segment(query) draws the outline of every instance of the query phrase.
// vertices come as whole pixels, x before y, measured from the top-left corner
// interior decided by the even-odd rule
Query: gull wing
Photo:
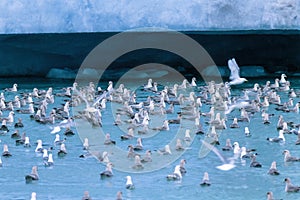
[[[240,74],[240,69],[236,62],[234,58],[230,59],[228,61],[228,66],[231,72],[229,79],[232,80],[240,78],[239,72]]]
[[[90,105],[86,98],[82,95],[80,91],[76,90],[73,91],[76,92],[77,95],[86,103],[86,107],[85,111],[90,112],[95,112],[98,110],[95,108],[90,106]]]
[[[93,107],[97,105],[97,103],[99,103],[102,99],[106,98],[108,93],[105,91],[95,100],[94,104],[93,102]]]
[[[226,171],[230,170],[236,167],[234,164],[234,160],[231,159],[229,163],[224,156],[219,152],[219,150],[212,145],[208,143],[203,140],[200,141],[204,144],[202,145],[206,146],[209,150],[212,150],[220,159],[223,163],[222,165],[215,167],[221,170]]]
[[[212,145],[208,143],[203,140],[200,141],[204,144],[202,145],[204,145],[209,149],[213,151],[220,159],[225,165],[227,163],[225,158],[224,157],[219,151],[219,150]]]

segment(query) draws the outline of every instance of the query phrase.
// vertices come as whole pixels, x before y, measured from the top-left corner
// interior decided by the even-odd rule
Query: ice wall
[[[163,0],[87,0],[0,0],[0,33],[32,33],[73,32],[88,32],[121,31],[135,28],[146,27],[161,27],[178,30],[238,30],[261,29],[300,29],[300,12],[298,0]]]

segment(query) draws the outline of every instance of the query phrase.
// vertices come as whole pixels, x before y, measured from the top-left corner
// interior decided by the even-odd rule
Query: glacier
[[[289,72],[293,73],[300,70],[300,58],[298,54],[300,47],[300,22],[298,14],[300,14],[300,0],[166,0],[162,1],[156,0],[113,0],[109,1],[97,0],[0,0],[0,77],[33,76],[52,78],[63,78],[74,79],[81,64],[90,51],[97,45],[108,38],[122,31],[134,30],[146,27],[154,31],[164,29],[169,29],[181,32],[194,39],[206,49],[223,75],[227,77],[229,72],[225,64],[229,58],[235,57],[242,68],[241,72],[246,76],[266,76],[274,73]],[[171,66],[182,73],[189,74],[193,73],[191,66],[186,60],[166,52],[148,50],[140,51],[121,57],[115,61],[104,76],[117,79],[131,67],[147,63],[159,63]],[[92,69],[88,69],[84,72],[88,75],[99,75]],[[138,74],[144,77],[155,76],[153,72]],[[211,74],[211,69],[207,69],[206,73]]]
[[[300,12],[298,0],[194,0],[140,0],[136,1],[132,0],[114,0],[110,1],[96,0],[0,0],[0,6],[1,10],[0,15],[0,33],[58,33],[81,32],[97,32],[120,31],[143,27],[160,27],[182,31],[191,30],[245,30],[294,29],[299,30],[300,26],[300,20],[298,15]]]

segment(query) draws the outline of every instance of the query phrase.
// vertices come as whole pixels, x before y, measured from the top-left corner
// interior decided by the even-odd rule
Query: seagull
[[[229,151],[233,149],[231,142],[231,140],[230,139],[226,139],[226,145],[221,149],[224,151]]]
[[[36,200],[36,194],[37,196],[36,192],[32,192],[31,195],[31,200]]]
[[[185,159],[181,159],[180,164],[180,170],[181,174],[185,174],[187,172],[185,168],[186,160]]]
[[[202,186],[210,186],[211,184],[209,180],[209,176],[207,172],[205,172],[201,183],[199,184]]]
[[[251,160],[250,167],[262,168],[261,167],[263,166],[258,162],[256,160],[256,155],[254,154],[252,155],[251,156]]]
[[[18,86],[15,82],[15,85],[14,83],[12,88],[6,88],[5,91],[16,92],[17,92],[17,88]]]
[[[147,83],[148,84],[144,85],[144,89],[149,89],[153,87],[153,83],[152,85],[153,82],[151,78],[149,78]]]
[[[219,152],[217,148],[212,145],[208,143],[203,140],[201,140],[204,145],[215,153],[220,159],[223,163],[224,164],[216,167],[216,168],[221,170],[226,171],[233,169],[235,167],[234,163],[232,159],[230,162]]]
[[[279,83],[282,84],[286,84],[287,82],[285,78],[287,78],[286,74],[281,74],[281,77]]]
[[[107,162],[106,169],[100,173],[101,178],[108,177],[112,177],[113,176],[112,167],[112,163],[109,162],[108,164]]]
[[[284,180],[286,184],[285,191],[286,192],[298,192],[300,189],[300,187],[298,186],[294,186],[291,182],[290,178],[285,178]]]
[[[122,200],[123,198],[122,197],[122,193],[123,192],[119,191],[118,190],[116,200]]]
[[[144,168],[143,164],[141,163],[141,159],[139,155],[135,155],[135,165],[131,168],[139,170]]]
[[[273,175],[279,175],[280,173],[277,169],[276,165],[276,161],[273,161],[270,168],[268,172],[268,174]]]
[[[290,151],[289,150],[285,150],[283,151],[284,157],[284,162],[295,162],[300,161],[300,158],[291,156]]]
[[[176,165],[175,169],[173,173],[174,174],[170,174],[166,176],[167,180],[181,180],[182,179],[182,175],[180,171],[180,165]]]
[[[127,181],[126,182],[126,189],[133,190],[135,187],[132,181],[132,180],[131,176],[126,176]]]
[[[276,200],[273,196],[273,192],[269,191],[268,193],[267,191],[267,200]],[[281,198],[280,200],[282,200]],[[279,200],[279,199],[278,198],[278,200]]]
[[[84,193],[84,197],[83,195],[82,200],[91,200],[92,198],[90,196],[88,191],[85,191]]]
[[[276,143],[281,142],[285,142],[284,131],[283,130],[279,130],[279,136],[274,138],[269,138],[268,136],[267,140],[271,142],[278,142]]]
[[[38,170],[37,166],[33,166],[32,169],[31,173],[25,176],[26,183],[29,183],[33,181],[34,180],[39,180],[39,177],[37,171]]]
[[[152,162],[151,153],[150,149],[149,151],[148,149],[145,154],[144,158],[141,159],[141,162],[144,163],[148,162]]]
[[[229,79],[232,80],[229,83],[229,85],[238,85],[243,83],[248,80],[244,78],[241,78],[239,74],[240,73],[240,69],[236,62],[234,58],[228,60],[228,66],[231,72]]]

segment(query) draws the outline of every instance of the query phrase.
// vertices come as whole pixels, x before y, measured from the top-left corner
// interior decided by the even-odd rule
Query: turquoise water
[[[54,147],[53,153],[54,157],[54,166],[45,168],[41,155],[35,153],[35,141],[40,138],[48,147],[52,146],[56,135],[50,134],[52,125],[42,125],[29,119],[29,115],[15,113],[15,121],[18,117],[23,118],[24,128],[20,128],[20,133],[26,132],[30,139],[32,147],[28,149],[15,145],[15,140],[10,138],[15,128],[9,125],[10,131],[5,135],[0,137],[2,145],[7,144],[13,157],[7,158],[2,157],[3,166],[0,170],[0,181],[1,185],[0,194],[2,198],[13,199],[30,199],[31,192],[37,192],[37,199],[80,199],[86,189],[93,199],[115,199],[117,191],[122,191],[124,199],[235,199],[265,199],[267,191],[273,191],[275,198],[294,199],[300,198],[300,194],[288,194],[284,192],[285,185],[283,181],[285,177],[290,177],[293,183],[300,185],[298,177],[299,163],[285,164],[282,153],[284,149],[289,149],[292,155],[299,156],[299,147],[294,144],[297,137],[293,134],[285,135],[287,141],[283,144],[271,143],[266,140],[267,137],[276,137],[278,133],[276,127],[279,114],[284,116],[285,121],[293,121],[298,124],[300,117],[297,113],[283,113],[275,110],[276,105],[270,105],[267,112],[275,115],[270,118],[271,124],[266,126],[262,122],[261,113],[255,113],[251,118],[250,123],[244,122],[239,123],[240,129],[230,129],[229,126],[234,116],[239,117],[240,113],[236,110],[228,115],[227,129],[220,132],[220,147],[224,146],[226,138],[230,138],[232,142],[238,141],[241,146],[257,149],[257,160],[262,164],[262,168],[250,168],[250,159],[242,162],[238,159],[236,163],[237,167],[229,171],[220,171],[215,167],[222,164],[219,158],[212,152],[203,158],[199,158],[198,155],[204,135],[197,135],[190,147],[177,160],[162,168],[148,173],[132,173],[113,169],[114,176],[106,179],[100,179],[99,173],[105,169],[105,165],[93,157],[79,158],[79,155],[86,153],[83,149],[81,139],[77,132],[74,136],[68,137],[65,143],[68,151],[67,155],[61,159],[56,156],[58,147]],[[22,92],[31,92],[33,87],[40,89],[47,89],[52,86],[55,94],[61,92],[62,87],[73,86],[71,81],[40,79],[36,80],[30,79],[2,79],[0,82],[1,88],[11,87],[13,83],[17,82],[19,87],[18,95]],[[117,126],[112,126],[113,119],[109,102],[106,109],[103,113],[103,131],[111,133],[111,137],[117,141],[117,146],[125,150],[128,144],[136,144],[135,139],[128,141],[120,141],[119,136],[124,133]],[[172,140],[180,125],[170,125],[170,131],[158,134],[152,137],[143,139],[144,149],[154,150],[163,147],[166,142]],[[187,160],[186,168],[187,172],[180,181],[166,181],[166,175],[171,174],[176,166],[182,158]],[[238,95],[243,88],[251,88],[254,83],[265,84],[266,79],[253,79],[241,86],[231,88],[233,95]],[[24,176],[30,173],[33,165],[38,165],[39,181],[26,185]],[[267,174],[270,165],[273,160],[277,161],[277,166],[281,174],[277,176],[271,176]],[[211,187],[203,187],[199,185],[206,170],[210,175]],[[127,175],[131,175],[136,188],[128,191],[125,186]],[[48,106],[48,112],[54,107],[60,107],[66,98],[56,97],[56,103]],[[290,78],[292,88],[298,89],[300,85],[299,80]],[[244,126],[249,126],[252,137],[244,137]],[[282,102],[288,101],[288,92],[280,92]],[[7,101],[13,99],[16,93],[5,93]],[[209,106],[203,103],[202,112],[209,112]],[[201,121],[205,131],[208,127],[203,122],[208,119],[201,117]],[[234,152],[222,152],[224,156],[231,157]],[[176,118],[176,114],[167,115],[167,118]],[[2,115],[6,117],[9,111],[4,111]],[[299,96],[293,100],[296,104],[299,100]],[[98,83],[105,87],[108,83]],[[63,130],[59,134],[64,139]],[[269,80],[274,81],[275,77],[269,78]],[[164,138],[162,145],[160,138]],[[204,84],[198,82],[199,86]],[[75,127],[71,128],[76,131]]]

